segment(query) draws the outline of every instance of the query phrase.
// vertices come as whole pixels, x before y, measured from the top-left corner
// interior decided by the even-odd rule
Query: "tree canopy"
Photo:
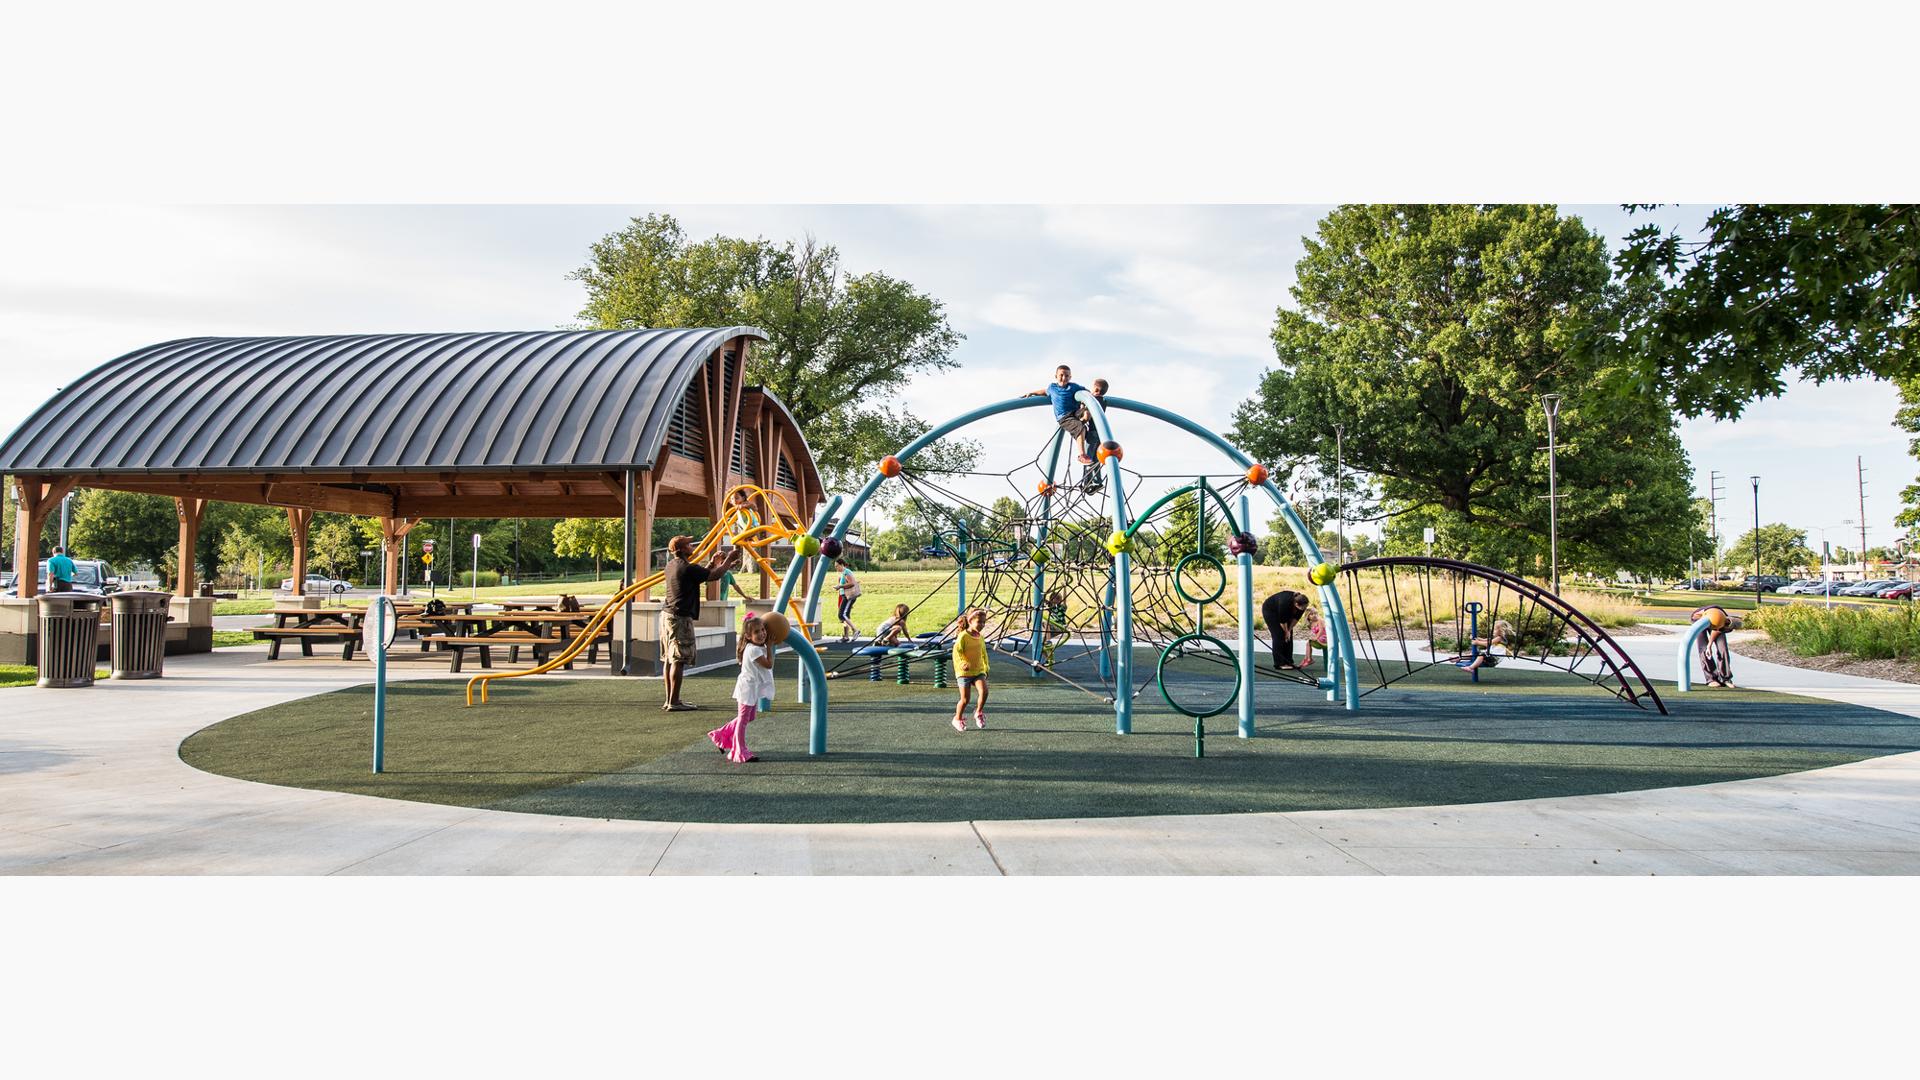
[[[1617,326],[1595,328],[1586,348],[1645,396],[1662,398],[1686,416],[1737,417],[1750,401],[1783,393],[1790,372],[1817,382],[1865,376],[1899,379],[1920,376],[1920,209],[1912,205],[1856,204],[1799,205],[1749,204],[1719,207],[1710,214],[1702,235],[1691,239],[1650,224],[1633,231],[1615,262],[1626,297]]]
[[[1819,565],[1819,557],[1806,546],[1806,531],[1781,523],[1770,523],[1759,528],[1759,566],[1751,571],[1755,574],[1786,575]],[[1737,565],[1752,565],[1755,557],[1755,530],[1749,529],[1733,541],[1726,551],[1726,560]]]
[[[1396,523],[1434,524],[1440,535],[1434,551],[1511,569],[1544,573],[1548,542],[1548,454],[1542,394],[1562,394],[1558,423],[1559,537],[1562,567],[1659,573],[1686,566],[1690,522],[1690,469],[1668,408],[1654,401],[1623,404],[1604,390],[1610,370],[1595,368],[1570,348],[1594,325],[1607,323],[1614,302],[1604,242],[1581,223],[1549,206],[1343,205],[1321,221],[1296,269],[1295,310],[1281,308],[1272,335],[1279,364],[1264,375],[1257,394],[1236,411],[1235,437],[1248,451],[1288,472],[1311,468],[1314,489],[1335,491],[1335,424],[1342,424],[1348,521],[1392,517],[1385,530],[1388,550],[1408,542]]]
[[[780,242],[719,236],[691,243],[673,216],[653,213],[592,244],[588,263],[569,276],[584,283],[589,297],[579,317],[596,328],[753,325],[767,332],[770,341],[752,350],[747,378],[772,390],[785,403],[806,436],[830,488],[853,488],[870,476],[875,462],[927,431],[929,426],[893,402],[915,379],[956,365],[951,354],[964,337],[949,326],[943,302],[884,272],[849,273],[842,269],[837,249],[808,237]],[[930,471],[968,468],[978,450],[974,443],[943,439],[918,456],[915,467]]]

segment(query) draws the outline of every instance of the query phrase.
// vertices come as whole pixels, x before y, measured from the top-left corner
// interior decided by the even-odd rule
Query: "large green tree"
[[[98,489],[82,489],[76,496],[69,527],[70,548],[78,557],[103,559],[125,568],[135,565],[150,566],[170,578],[178,543],[179,524],[174,501],[169,497]]]
[[[1647,401],[1625,407],[1602,389],[1609,374],[1569,352],[1593,324],[1607,322],[1614,301],[1604,243],[1581,222],[1547,206],[1343,206],[1321,221],[1296,269],[1295,309],[1280,309],[1273,334],[1279,365],[1264,375],[1257,395],[1237,409],[1235,436],[1242,446],[1285,470],[1315,469],[1312,488],[1334,491],[1335,425],[1342,425],[1348,521],[1379,519],[1381,512],[1429,517],[1446,541],[1435,549],[1529,574],[1546,572],[1548,463],[1542,394],[1563,395],[1558,421],[1559,537],[1562,568],[1669,572],[1687,565],[1690,469],[1667,407]],[[1406,543],[1390,526],[1386,546]]]
[[[552,532],[554,549],[557,554],[568,557],[593,559],[595,579],[600,579],[603,560],[618,560],[624,553],[623,523],[619,519],[603,518],[568,518],[558,521]]]
[[[947,323],[943,302],[884,272],[850,273],[842,269],[837,249],[808,237],[780,242],[719,236],[691,243],[673,216],[653,213],[592,244],[588,263],[569,276],[585,285],[589,298],[579,317],[596,328],[753,325],[767,332],[770,341],[754,348],[746,374],[781,397],[802,429],[831,488],[850,488],[868,479],[877,460],[927,431],[927,425],[892,401],[918,377],[956,365],[951,354],[963,337]],[[964,441],[942,440],[916,458],[916,468],[931,471],[968,468],[978,448]]]
[[[1736,417],[1750,401],[1783,393],[1790,373],[1816,381],[1867,376],[1899,379],[1920,376],[1920,206],[1879,204],[1746,204],[1717,207],[1698,235],[1687,236],[1649,224],[1634,231],[1615,262],[1627,299],[1616,325],[1595,325],[1584,348],[1644,396],[1659,397],[1687,416]]]
[[[1789,575],[1819,565],[1819,557],[1806,546],[1806,531],[1781,523],[1762,525],[1759,531],[1759,567],[1751,571],[1756,574]],[[1750,566],[1754,563],[1755,531],[1750,529],[1733,541],[1726,551],[1726,559],[1733,564]]]

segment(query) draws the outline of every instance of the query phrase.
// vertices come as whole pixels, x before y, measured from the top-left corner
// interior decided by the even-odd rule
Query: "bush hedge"
[[[1830,609],[1810,604],[1769,606],[1746,618],[1746,626],[1764,629],[1773,641],[1806,657],[1842,653],[1861,659],[1911,659],[1920,654],[1920,611],[1911,605],[1869,608],[1837,607]]]
[[[478,587],[498,587],[501,583],[501,574],[497,571],[479,571],[478,576]],[[473,587],[475,583],[473,579],[475,572],[471,570],[463,570],[458,573],[458,583],[460,587]]]

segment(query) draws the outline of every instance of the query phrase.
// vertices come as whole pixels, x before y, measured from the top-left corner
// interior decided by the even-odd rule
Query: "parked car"
[[[1920,582],[1902,582],[1881,591],[1877,595],[1882,598],[1901,599],[1912,599],[1912,594],[1916,587],[1920,587]]]
[[[1714,588],[1712,580],[1702,578],[1694,578],[1679,582],[1672,587],[1675,591],[1706,590]]]
[[[1743,581],[1739,591],[1750,592],[1754,591],[1773,592],[1790,583],[1790,579],[1783,576],[1773,575],[1749,575]]]
[[[1854,597],[1863,597],[1875,595],[1882,589],[1898,583],[1890,579],[1877,579],[1856,583],[1838,591],[1835,595]]]
[[[1777,588],[1776,593],[1783,595],[1793,595],[1802,593],[1806,588],[1816,583],[1805,579],[1799,579]]]
[[[333,579],[320,575],[307,575],[304,592],[309,595],[333,593],[337,594],[347,592],[353,587],[351,583],[337,579]],[[280,590],[291,593],[293,585],[292,578],[281,581]]]
[[[119,582],[111,565],[101,560],[74,559],[74,592],[101,596],[118,590]],[[40,560],[37,589],[40,594],[46,594],[48,589],[47,560]],[[4,591],[6,595],[17,595],[17,575],[9,572],[5,578]]]

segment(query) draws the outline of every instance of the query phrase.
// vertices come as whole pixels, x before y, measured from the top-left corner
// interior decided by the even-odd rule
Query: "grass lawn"
[[[262,614],[271,612],[276,605],[276,601],[264,599],[242,599],[238,600],[219,600],[215,602],[213,614],[217,616],[226,615],[239,615]]]
[[[277,706],[205,728],[182,743],[181,757],[196,768],[262,782],[467,806],[602,818],[744,822],[931,821],[1273,811],[1477,802],[1696,784],[1796,771],[1920,748],[1920,721],[1866,708],[1744,690],[1669,695],[1670,718],[1637,710],[1563,676],[1499,669],[1474,684],[1440,669],[1367,698],[1350,714],[1303,687],[1262,681],[1260,738],[1237,740],[1230,716],[1210,720],[1206,758],[1193,758],[1192,721],[1171,712],[1150,684],[1136,700],[1135,735],[1113,735],[1111,708],[1059,682],[998,664],[987,730],[959,734],[948,728],[953,692],[844,678],[833,684],[828,756],[808,758],[806,712],[792,701],[792,666],[780,664],[780,704],[749,731],[760,762],[732,766],[705,741],[704,732],[731,717],[731,674],[690,678],[686,696],[707,708],[677,715],[659,711],[659,682],[608,678],[524,680],[496,688],[493,705],[465,709],[458,681],[405,682],[391,687],[386,774],[369,774],[370,690],[361,687]]]
[[[221,630],[215,629],[213,633],[213,648],[235,647],[255,644],[259,642],[249,630]]]

